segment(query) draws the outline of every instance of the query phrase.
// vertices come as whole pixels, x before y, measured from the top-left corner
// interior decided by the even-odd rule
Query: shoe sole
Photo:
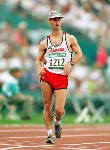
[[[49,140],[47,141],[46,142],[46,143],[53,144],[54,144],[54,142],[50,140]]]
[[[56,138],[61,138],[61,136],[56,136]]]
[[[45,141],[47,143],[54,144],[54,140],[53,140],[50,138]]]

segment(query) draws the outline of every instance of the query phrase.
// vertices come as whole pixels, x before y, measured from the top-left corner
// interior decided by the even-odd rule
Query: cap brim
[[[58,17],[60,16],[52,16],[54,17],[50,17],[49,19],[58,18],[63,18],[63,16]]]

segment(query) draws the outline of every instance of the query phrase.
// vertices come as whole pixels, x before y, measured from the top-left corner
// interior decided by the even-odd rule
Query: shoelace
[[[58,124],[59,130],[61,130],[62,129],[61,124]]]

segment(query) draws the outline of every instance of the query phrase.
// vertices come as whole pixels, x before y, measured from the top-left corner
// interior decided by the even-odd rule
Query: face
[[[21,71],[17,71],[13,73],[14,77],[18,79],[21,77]]]
[[[49,20],[51,27],[53,30],[59,30],[61,27],[62,22],[62,18],[53,18]]]

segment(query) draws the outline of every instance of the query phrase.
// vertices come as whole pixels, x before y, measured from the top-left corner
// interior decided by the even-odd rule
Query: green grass
[[[41,113],[36,113],[36,115],[34,114],[31,120],[24,120],[18,119],[20,120],[10,120],[5,118],[0,120],[0,124],[2,125],[7,124],[43,124],[43,120],[42,115]]]
[[[5,119],[5,118],[0,120],[0,125],[15,124],[44,124],[42,116],[42,113],[35,113],[37,114],[33,115],[32,120],[9,120]],[[72,114],[65,114],[65,115],[62,119],[62,124],[74,124],[74,121],[76,117],[76,115]],[[104,121],[103,124],[106,123],[110,123],[110,116],[109,115],[104,117]],[[95,124],[99,123],[100,122],[95,122]],[[81,124],[86,124],[82,122]]]

